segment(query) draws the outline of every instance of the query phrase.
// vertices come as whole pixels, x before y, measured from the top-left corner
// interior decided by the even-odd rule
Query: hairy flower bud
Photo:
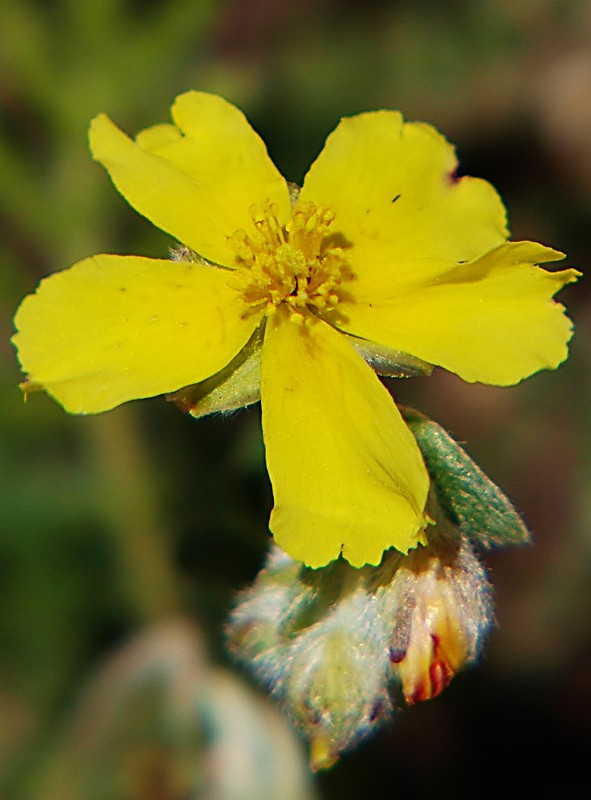
[[[275,547],[254,585],[241,594],[228,626],[230,648],[284,704],[290,716],[311,741],[311,765],[316,769],[329,767],[340,754],[394,713],[393,694],[399,685],[408,704],[437,696],[462,666],[474,660],[492,618],[491,593],[486,576],[469,543],[458,535],[458,529],[448,524],[446,536],[405,556],[389,551],[380,567],[356,570],[342,561],[316,571],[301,566]]]
[[[452,549],[446,539],[417,550],[401,561],[392,586],[397,612],[390,653],[394,673],[400,682],[403,695],[408,704],[430,699],[440,694],[459,670],[476,659],[483,639],[489,628],[493,617],[491,588],[483,568],[466,539],[460,539]]]

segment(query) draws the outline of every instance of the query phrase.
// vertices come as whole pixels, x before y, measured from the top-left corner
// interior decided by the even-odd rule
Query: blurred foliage
[[[562,249],[582,269],[590,262],[588,213],[591,209],[591,4],[587,0],[0,0],[0,798],[166,798],[252,796],[227,793],[214,779],[185,781],[187,716],[167,718],[136,699],[144,684],[114,670],[103,698],[117,697],[121,686],[140,686],[133,707],[147,714],[145,747],[131,712],[129,725],[113,733],[118,754],[101,751],[102,761],[79,761],[102,714],[90,710],[82,688],[103,659],[124,657],[127,639],[172,623],[179,614],[199,620],[215,660],[223,659],[221,628],[235,592],[257,573],[267,544],[266,526],[272,495],[265,475],[257,409],[226,419],[188,420],[162,399],[129,405],[99,418],[71,418],[43,395],[24,405],[17,388],[19,372],[10,343],[11,317],[21,297],[44,275],[96,251],[165,256],[171,242],[129,209],[88,154],[85,138],[89,120],[103,110],[129,133],[166,118],[172,97],[190,87],[214,90],[241,106],[265,139],[282,173],[297,182],[341,115],[378,107],[397,107],[408,117],[433,122],[458,146],[462,171],[492,180],[508,203],[514,238],[533,238]],[[390,383],[395,397],[444,423],[514,500],[534,531],[535,547],[493,555],[488,560],[497,587],[499,628],[481,667],[457,679],[441,699],[412,710],[317,782],[325,799],[378,796],[384,783],[414,799],[436,792],[470,798],[485,773],[490,796],[542,789],[558,796],[582,797],[591,691],[591,306],[586,282],[562,293],[578,325],[571,360],[555,374],[542,374],[513,389],[470,386],[438,370],[432,379]],[[263,758],[265,766],[283,770],[284,787],[304,778],[285,731]],[[199,771],[204,714],[194,714],[195,769]],[[272,736],[280,722],[261,722],[261,736]],[[93,769],[107,771],[102,796]],[[253,796],[287,798],[284,788]]]

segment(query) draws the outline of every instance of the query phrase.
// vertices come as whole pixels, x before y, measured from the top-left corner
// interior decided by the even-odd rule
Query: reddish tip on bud
[[[446,626],[447,630],[443,635],[443,641],[440,635],[432,633],[419,623],[416,628],[424,628],[416,634],[405,655],[398,664],[398,673],[401,681],[404,698],[409,705],[431,699],[439,695],[448,685],[467,659],[468,650],[465,638],[459,629],[452,631],[450,626]]]
[[[433,546],[416,551],[402,563],[395,581],[399,581],[402,589],[398,598],[399,606],[403,611],[398,613],[390,653],[391,666],[399,681],[404,698],[409,705],[436,697],[447,687],[455,675],[463,666],[476,658],[481,640],[490,624],[492,614],[489,586],[483,569],[466,542],[462,542],[455,548]]]

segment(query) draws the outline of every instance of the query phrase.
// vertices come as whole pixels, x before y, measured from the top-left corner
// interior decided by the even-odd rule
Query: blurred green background
[[[508,390],[467,384],[445,373],[390,385],[396,399],[420,409],[445,425],[513,499],[535,535],[534,548],[492,554],[486,559],[496,588],[498,624],[479,666],[459,676],[440,699],[408,710],[326,774],[309,779],[302,750],[263,697],[251,688],[224,656],[222,626],[236,592],[255,576],[265,554],[271,494],[264,467],[258,407],[231,417],[194,422],[162,399],[134,403],[97,418],[71,418],[46,396],[20,397],[18,368],[10,342],[14,309],[40,278],[96,251],[166,256],[171,241],[128,208],[86,150],[86,129],[92,116],[104,110],[128,133],[167,119],[173,96],[191,87],[215,91],[243,108],[285,176],[298,183],[340,116],[381,107],[400,108],[408,118],[432,122],[458,146],[462,172],[492,180],[507,202],[514,239],[532,238],[567,252],[568,263],[584,270],[591,260],[591,3],[584,0],[368,0],[364,3],[332,0],[169,0],[0,0],[0,325],[0,438],[0,798],[151,800],[391,797],[535,796],[588,797],[591,785],[586,764],[591,723],[591,390],[591,300],[586,280],[561,294],[578,326],[569,363]]]

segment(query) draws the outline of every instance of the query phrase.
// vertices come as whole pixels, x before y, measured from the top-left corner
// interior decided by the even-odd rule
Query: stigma
[[[294,208],[292,219],[283,227],[279,221],[277,204],[269,203],[261,210],[251,208],[253,230],[249,233],[240,228],[228,240],[235,253],[235,269],[229,284],[241,293],[245,302],[253,312],[263,310],[268,314],[274,313],[281,307],[285,308],[294,324],[303,324],[308,313],[319,315],[334,311],[342,297],[342,284],[354,277],[345,256],[345,248],[337,235],[331,236],[330,228],[336,215],[329,209],[306,202],[297,202]]]

